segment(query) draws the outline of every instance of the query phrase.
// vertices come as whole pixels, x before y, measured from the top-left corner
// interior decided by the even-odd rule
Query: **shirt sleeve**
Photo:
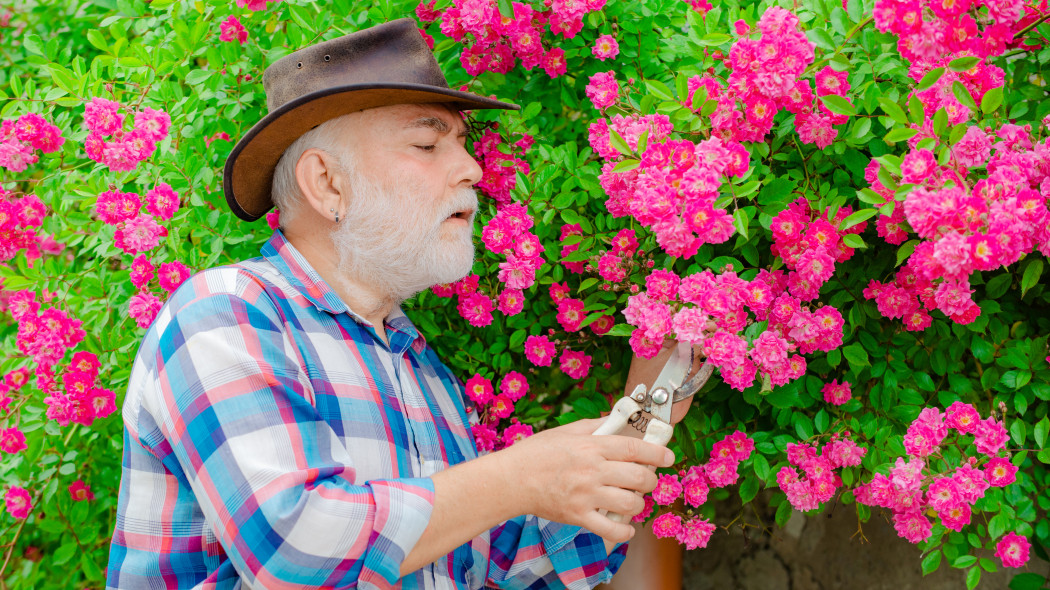
[[[492,530],[488,576],[489,583],[505,589],[555,588],[588,589],[611,580],[626,556],[627,542],[614,547],[608,555],[602,538],[582,528],[558,523],[531,515],[525,515],[506,522]]]
[[[283,330],[279,310],[261,290],[254,296],[212,294],[181,305],[160,332],[153,392],[143,396],[143,411],[149,411],[178,460],[206,518],[241,578],[252,588],[389,587],[399,579],[401,563],[420,538],[430,519],[435,491],[430,478],[406,478],[359,481],[351,457],[342,442],[314,406],[311,384],[300,364],[298,350]]]

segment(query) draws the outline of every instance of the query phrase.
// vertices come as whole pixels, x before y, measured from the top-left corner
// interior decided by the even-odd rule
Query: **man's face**
[[[473,260],[473,221],[477,208],[477,199],[471,186],[481,178],[482,170],[465,149],[466,127],[459,114],[439,105],[397,105],[363,111],[355,115],[353,133],[344,162],[350,199],[345,219],[333,234],[343,268],[354,278],[378,287],[388,296],[403,299],[434,284],[455,281],[469,273]]]

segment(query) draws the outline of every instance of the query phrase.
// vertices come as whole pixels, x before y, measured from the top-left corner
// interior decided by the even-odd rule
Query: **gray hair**
[[[349,162],[349,156],[344,147],[346,143],[345,138],[350,131],[349,114],[333,118],[321,124],[302,135],[285,150],[274,171],[271,197],[274,204],[280,212],[280,220],[282,226],[296,214],[303,199],[303,195],[295,175],[295,168],[302,154],[308,149],[314,148],[322,150],[335,157],[344,170]]]

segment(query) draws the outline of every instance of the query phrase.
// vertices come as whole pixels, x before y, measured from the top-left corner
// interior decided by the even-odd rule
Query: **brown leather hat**
[[[250,221],[258,219],[273,207],[271,196],[274,169],[285,151],[301,135],[328,120],[348,113],[386,105],[418,103],[445,103],[457,109],[519,109],[517,105],[450,89],[433,55],[412,19],[403,18],[307,47],[279,59],[264,71],[263,80],[269,112],[240,139],[228,157],[224,170],[223,189],[229,206],[238,217]]]

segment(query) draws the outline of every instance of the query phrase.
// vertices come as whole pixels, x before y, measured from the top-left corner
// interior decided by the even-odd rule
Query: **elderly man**
[[[651,466],[669,466],[674,458],[668,449],[625,436],[590,437],[598,422],[590,420],[547,430],[503,450],[479,457],[469,429],[476,417],[465,410],[462,385],[440,361],[398,306],[401,301],[432,285],[458,280],[471,271],[477,198],[471,188],[483,173],[464,147],[466,132],[460,109],[514,106],[449,89],[412,22],[403,19],[294,52],[268,68],[264,77],[270,111],[235,147],[226,168],[226,194],[235,214],[255,220],[276,203],[282,221],[257,258],[200,272],[174,293],[144,337],[134,365],[123,410],[125,426],[123,471],[108,576],[109,588],[373,588],[590,587],[608,580],[618,567],[634,528],[607,518],[604,510],[636,515],[656,482]],[[631,380],[650,379],[660,366],[637,362]]]

